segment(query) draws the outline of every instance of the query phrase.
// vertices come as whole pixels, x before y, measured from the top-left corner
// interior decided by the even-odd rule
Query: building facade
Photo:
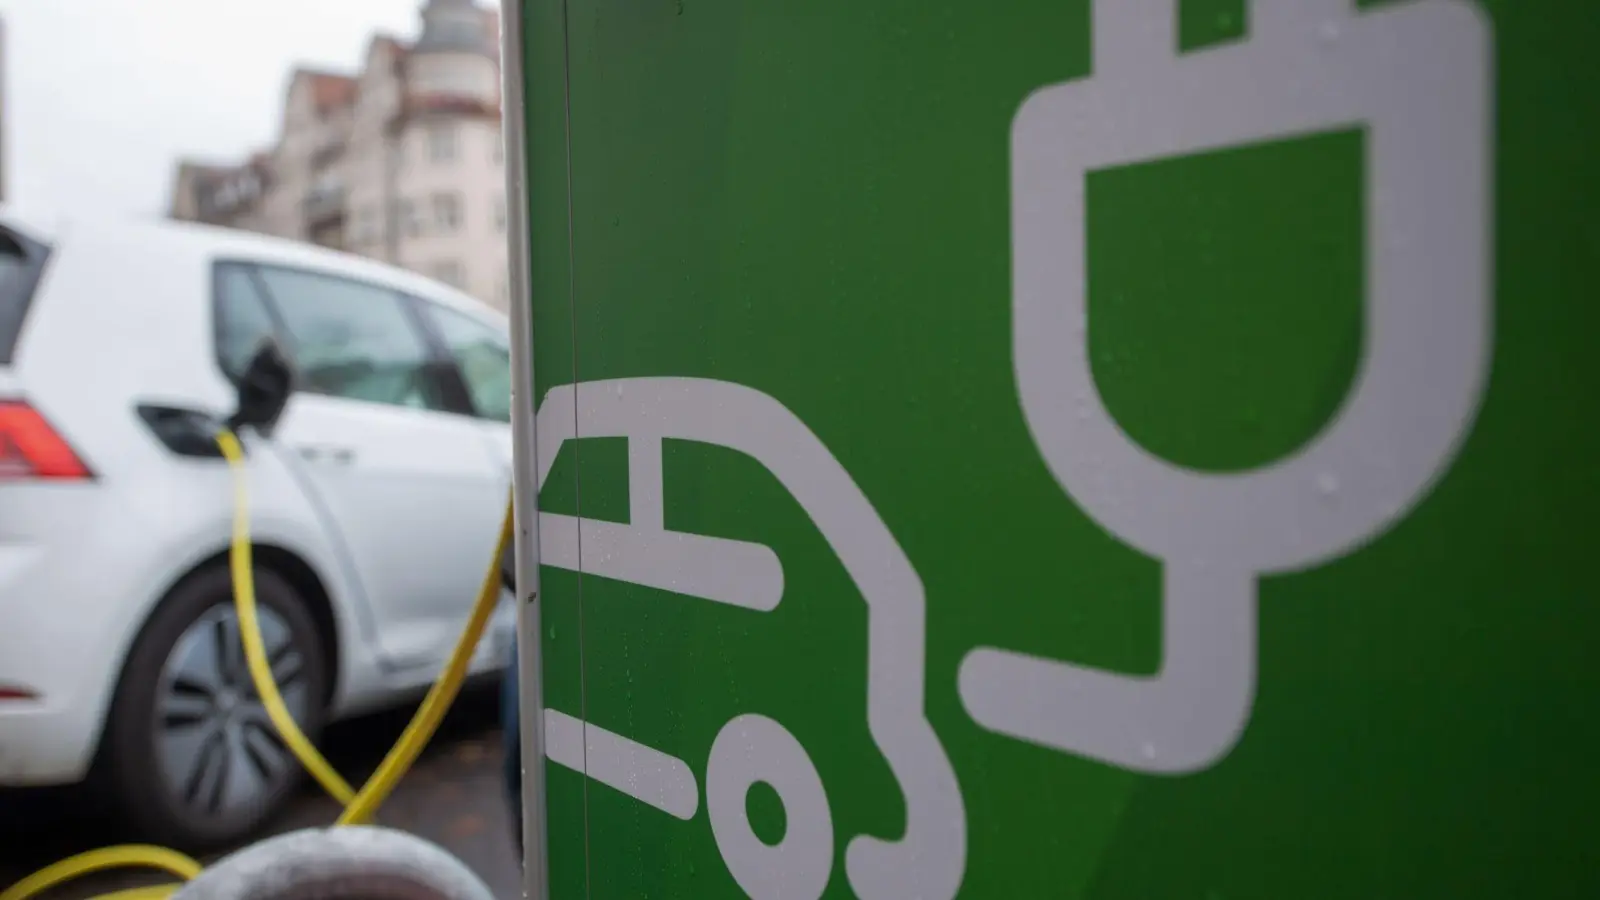
[[[409,45],[385,34],[373,37],[357,75],[297,68],[290,76],[276,146],[235,165],[214,165],[185,160],[177,164],[170,214],[173,218],[221,225],[297,239],[384,260],[444,281],[505,310],[509,296],[505,234],[506,208],[500,116],[498,13],[472,0],[428,0],[421,9],[422,27],[418,40]]]

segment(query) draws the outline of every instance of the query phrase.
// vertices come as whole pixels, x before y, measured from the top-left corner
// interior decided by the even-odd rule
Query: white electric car
[[[254,697],[242,658],[226,563],[234,505],[229,472],[196,422],[231,414],[237,400],[233,380],[265,337],[276,337],[295,367],[296,390],[270,439],[246,435],[256,580],[267,647],[284,696],[312,739],[325,721],[409,700],[432,680],[458,635],[493,553],[511,482],[510,379],[506,321],[490,308],[448,287],[386,265],[327,250],[243,233],[167,222],[76,224],[53,229],[0,210],[0,787],[87,782],[113,800],[145,837],[200,848],[238,839],[281,806],[300,774]],[[505,665],[514,614],[509,588],[474,667],[485,673]]]

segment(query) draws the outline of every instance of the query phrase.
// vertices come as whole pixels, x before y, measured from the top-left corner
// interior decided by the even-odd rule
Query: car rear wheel
[[[281,810],[302,778],[303,769],[277,734],[253,686],[245,662],[229,572],[220,567],[189,578],[163,602],[138,639],[124,671],[103,747],[112,789],[139,837],[199,851],[238,842]],[[256,571],[258,616],[268,659],[287,708],[308,737],[315,741],[322,722],[328,675],[320,636],[304,602],[286,582],[269,571]]]

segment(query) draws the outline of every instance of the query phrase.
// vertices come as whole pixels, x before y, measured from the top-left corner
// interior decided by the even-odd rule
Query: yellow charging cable
[[[368,823],[434,734],[465,679],[471,659],[497,603],[501,581],[500,563],[513,535],[513,507],[508,503],[495,551],[466,624],[447,663],[399,739],[357,794],[302,732],[290,714],[273,679],[259,625],[254,587],[249,524],[248,472],[243,451],[235,435],[224,428],[217,436],[217,442],[232,472],[235,498],[230,560],[234,600],[250,675],[267,713],[288,747],[323,788],[345,807],[336,825]],[[199,862],[177,851],[148,845],[122,845],[79,853],[33,873],[0,893],[0,900],[24,900],[65,882],[98,871],[112,868],[141,867],[163,870],[188,881],[203,869]],[[108,893],[95,900],[164,900],[181,885],[167,884]]]
[[[98,871],[114,868],[145,867],[164,870],[185,880],[195,877],[201,870],[201,865],[190,857],[169,849],[147,845],[123,845],[88,851],[63,860],[24,878],[0,894],[2,900],[16,900],[33,896],[67,881]]]
[[[254,585],[249,515],[248,477],[243,451],[235,435],[225,429],[217,434],[217,442],[233,474],[234,511],[229,559],[235,606],[249,674],[270,720],[287,746],[311,775],[338,802],[348,805],[356,793],[303,733],[285,704],[273,676],[260,629]]]

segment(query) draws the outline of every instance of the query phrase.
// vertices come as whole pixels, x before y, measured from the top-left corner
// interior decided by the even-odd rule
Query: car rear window
[[[48,252],[47,246],[0,227],[0,365],[11,365],[24,320]]]

